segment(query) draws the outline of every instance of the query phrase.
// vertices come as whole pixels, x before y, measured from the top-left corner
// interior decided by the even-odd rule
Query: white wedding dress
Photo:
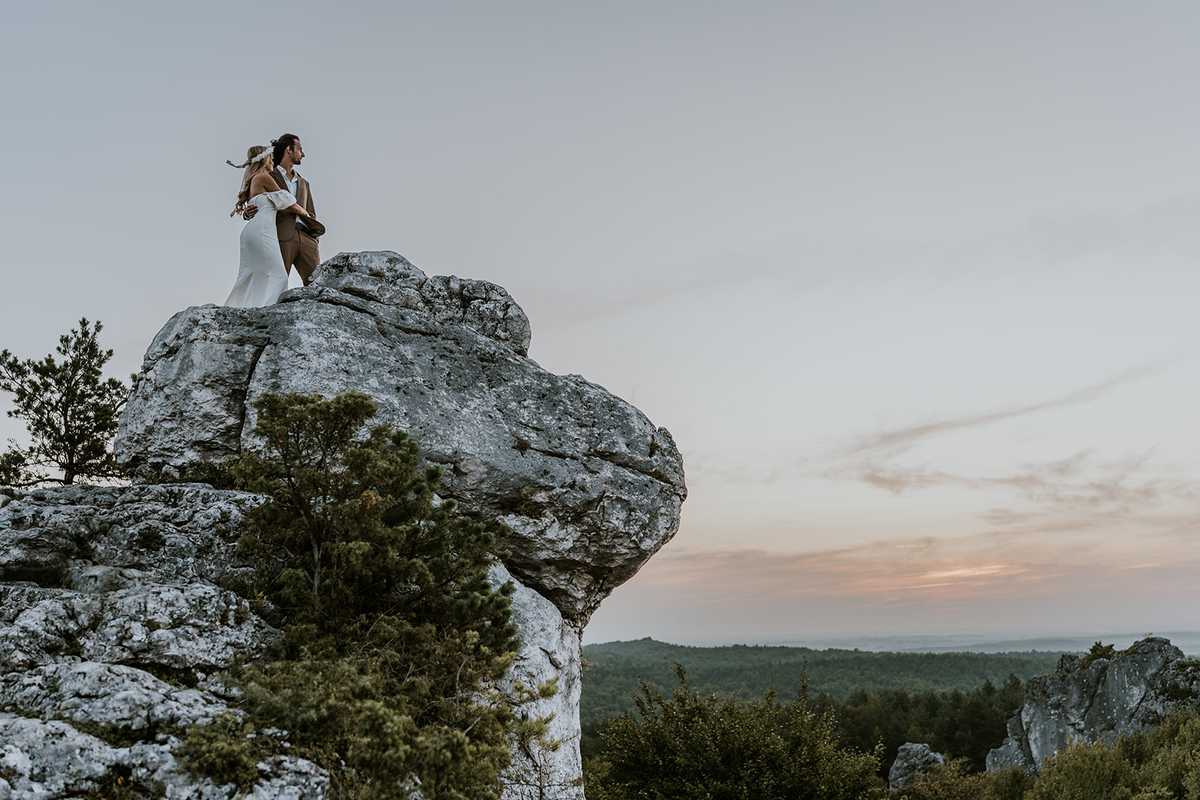
[[[240,263],[235,284],[225,303],[226,306],[245,308],[274,304],[287,288],[288,278],[284,265],[276,228],[276,213],[297,203],[296,198],[289,191],[281,190],[257,194],[250,201],[259,211],[245,224],[240,236]]]

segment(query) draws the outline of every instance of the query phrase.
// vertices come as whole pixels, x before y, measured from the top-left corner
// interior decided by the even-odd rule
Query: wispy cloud
[[[1090,402],[1121,386],[1157,374],[1166,367],[1160,364],[1130,368],[1110,378],[1044,401],[981,414],[962,416],[880,432],[862,439],[837,453],[823,476],[835,480],[857,482],[898,495],[945,487],[987,493],[1008,492],[1012,503],[980,511],[977,518],[1002,535],[1069,533],[1077,534],[1119,524],[1142,533],[1178,533],[1189,529],[1188,519],[1194,519],[1188,506],[1200,496],[1200,485],[1192,475],[1180,475],[1156,469],[1153,463],[1154,447],[1116,459],[1103,459],[1090,447],[1062,458],[1024,464],[997,474],[970,474],[954,470],[901,463],[905,452],[931,438],[1028,415]]]
[[[941,539],[930,537],[884,540],[853,547],[810,552],[751,550],[667,550],[647,565],[638,583],[686,594],[693,592],[735,603],[747,599],[803,604],[817,599],[860,602],[868,605],[933,604],[994,599],[998,601],[1066,591],[1066,587],[1096,586],[1121,573],[1192,569],[1199,559],[1179,542],[1128,543],[1123,547],[1088,547],[1052,541],[1025,541],[1018,549],[987,535]]]
[[[927,439],[945,434],[989,425],[1037,413],[1091,402],[1117,387],[1146,378],[1162,371],[1164,365],[1146,365],[1128,369],[1107,379],[1048,400],[1015,407],[976,414],[948,418],[876,433],[865,437],[845,450],[841,455],[849,457],[880,451],[895,453]]]
[[[661,585],[706,586],[717,593],[750,591],[760,595],[776,595],[782,598],[818,595],[829,597],[869,597],[897,601],[914,596],[972,594],[1010,587],[1014,580],[1035,581],[1043,574],[1057,575],[1059,568],[1053,559],[1042,565],[1031,553],[1015,558],[987,539],[945,541],[930,536],[910,539],[888,540],[855,547],[796,553],[758,550],[684,551],[661,553],[644,579]]]

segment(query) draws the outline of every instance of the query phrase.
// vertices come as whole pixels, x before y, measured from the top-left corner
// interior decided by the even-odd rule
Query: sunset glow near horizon
[[[1135,8],[879,4],[869,13],[837,2],[696,8],[693,4],[450,4],[434,9],[368,1],[351,13],[314,4],[219,4],[44,4],[8,10],[0,39],[0,65],[9,79],[0,144],[6,160],[0,219],[5,246],[0,348],[41,356],[81,316],[103,320],[116,376],[131,373],[160,325],[185,306],[222,301],[237,268],[237,225],[227,217],[239,176],[221,163],[286,130],[301,134],[318,212],[330,227],[321,251],[396,249],[430,274],[459,274],[504,285],[532,320],[531,358],[555,373],[578,373],[633,403],[672,433],[683,453],[689,491],[678,536],[599,608],[586,641],[651,637],[674,642],[762,642],[857,634],[1031,634],[1197,628],[1200,515],[1200,313],[1200,113],[1193,100],[1200,70],[1200,7],[1182,2]],[[263,31],[304,51],[302,63],[270,66],[231,54],[260,52]],[[12,420],[0,420],[0,439],[19,434]]]

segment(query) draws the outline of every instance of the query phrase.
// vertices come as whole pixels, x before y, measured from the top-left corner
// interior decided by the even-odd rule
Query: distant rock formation
[[[235,658],[255,656],[276,634],[242,600],[215,585],[226,571],[239,569],[233,550],[242,516],[264,498],[195,484],[168,484],[198,466],[228,458],[254,443],[254,400],[266,393],[363,391],[379,404],[378,418],[412,434],[430,462],[443,466],[446,496],[498,520],[510,534],[510,554],[493,568],[492,580],[516,584],[513,611],[523,645],[508,679],[534,685],[555,679],[559,692],[532,711],[555,716],[550,733],[562,743],[556,750],[516,751],[505,800],[579,800],[582,796],[579,747],[580,637],[594,608],[675,534],[686,492],[680,455],[671,436],[631,405],[577,375],[554,376],[527,357],[531,329],[524,312],[501,287],[481,281],[428,276],[394,252],[344,253],[320,266],[313,285],[285,293],[278,304],[260,309],[197,306],[176,314],[152,341],[115,443],[118,457],[142,483],[131,487],[0,490],[0,797],[59,798],[94,790],[98,780],[118,773],[141,787],[175,797],[226,798],[229,790],[197,781],[174,762],[175,730],[225,712],[234,696],[218,676]],[[254,797],[323,798],[329,779],[318,766],[295,758],[262,763]]]
[[[945,764],[946,760],[945,756],[932,750],[926,743],[904,743],[899,749],[888,774],[889,790],[894,792],[906,789],[921,775],[937,767]]]
[[[1200,699],[1200,660],[1189,659],[1166,638],[1148,636],[1110,658],[1069,655],[1062,656],[1054,673],[1031,679],[1026,686],[1024,706],[1008,721],[1005,743],[989,752],[985,762],[988,771],[1017,767],[1036,773],[1049,757],[1071,745],[1083,743],[1111,743],[1118,738],[1153,726],[1173,711],[1197,706]]]

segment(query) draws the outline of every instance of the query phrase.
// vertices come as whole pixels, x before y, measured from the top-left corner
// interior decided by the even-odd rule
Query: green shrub
[[[1132,800],[1133,769],[1117,750],[1100,744],[1071,746],[1052,757],[1043,767],[1032,788],[1026,795],[1026,800]]]
[[[615,718],[603,729],[600,756],[589,763],[587,794],[590,800],[790,800],[798,798],[817,800],[861,800],[885,796],[878,776],[878,755],[845,749],[838,742],[833,718],[813,711],[803,700],[781,705],[771,693],[757,701],[741,701],[692,691],[681,668],[678,686],[669,697],[645,684],[636,699],[637,713]]]
[[[1114,658],[1116,654],[1115,646],[1111,644],[1105,644],[1097,640],[1080,661],[1080,668],[1085,669],[1098,660],[1103,659],[1110,660]]]
[[[405,798],[418,781],[424,799],[486,800],[500,796],[500,773],[509,763],[508,736],[523,732],[512,706],[521,699],[501,695],[493,686],[511,663],[518,642],[510,617],[511,585],[493,589],[486,576],[499,546],[495,524],[461,513],[453,502],[437,502],[438,470],[422,467],[417,447],[406,435],[384,426],[366,427],[376,408],[364,395],[346,394],[330,399],[301,395],[265,396],[256,402],[261,450],[246,453],[228,468],[238,486],[273,498],[248,516],[239,550],[255,567],[239,586],[268,620],[283,630],[282,640],[265,661],[243,667],[234,677],[244,691],[243,707],[255,727],[286,729],[293,754],[309,757],[331,770],[336,796],[346,798]],[[189,738],[191,764],[249,778],[237,733],[215,727]]]
[[[250,788],[259,778],[257,763],[270,751],[270,747],[255,738],[253,728],[232,714],[225,714],[206,726],[198,726],[190,729],[177,753],[186,767],[195,773],[204,775],[219,784],[232,784],[243,790]]]
[[[958,759],[917,777],[912,786],[900,793],[898,800],[1022,800],[1025,791],[1033,779],[1020,770],[1009,770],[993,773],[969,773],[967,762]]]

